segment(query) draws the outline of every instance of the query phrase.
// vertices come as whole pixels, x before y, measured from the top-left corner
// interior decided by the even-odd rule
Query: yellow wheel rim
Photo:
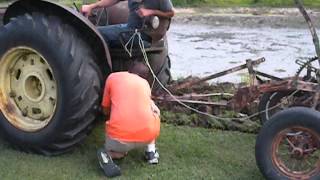
[[[31,132],[37,131],[47,126],[51,120],[55,112],[57,101],[57,84],[51,68],[45,58],[40,53],[33,49],[28,47],[18,47],[10,49],[1,59],[0,64],[0,108],[3,114],[9,122],[17,128],[24,131]]]

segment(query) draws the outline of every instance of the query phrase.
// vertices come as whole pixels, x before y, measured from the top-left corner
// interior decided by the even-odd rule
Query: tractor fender
[[[117,24],[123,24],[128,22],[129,11],[128,6],[128,2],[126,1],[120,1],[120,2],[107,9],[108,11],[108,22],[110,25]]]
[[[10,22],[10,19],[18,16],[23,15],[26,13],[31,13],[36,12],[51,16],[56,16],[61,18],[61,19],[76,29],[92,49],[97,58],[97,64],[104,64],[109,67],[109,72],[113,71],[112,70],[112,63],[109,49],[106,43],[101,35],[98,31],[96,27],[86,18],[81,14],[75,10],[57,3],[51,1],[43,0],[18,0],[10,5],[7,9],[4,16],[3,21],[4,25]],[[101,72],[106,72],[105,67]]]

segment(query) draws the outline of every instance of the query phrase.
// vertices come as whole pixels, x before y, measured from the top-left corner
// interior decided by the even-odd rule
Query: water
[[[169,33],[169,51],[172,62],[172,74],[174,78],[184,77],[190,75],[199,76],[203,76],[218,72],[245,63],[245,59],[256,59],[261,57],[265,57],[267,61],[257,67],[258,70],[280,77],[287,77],[295,74],[299,66],[295,64],[295,59],[305,59],[316,55],[312,41],[312,38],[308,29],[277,28],[250,28],[228,27],[216,27],[213,25],[193,25],[173,24]],[[214,80],[216,82],[240,82],[246,71],[237,73],[219,78]]]

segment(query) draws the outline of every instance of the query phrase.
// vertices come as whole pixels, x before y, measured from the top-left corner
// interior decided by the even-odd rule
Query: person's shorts
[[[121,142],[117,140],[113,139],[109,137],[106,137],[105,146],[106,151],[111,151],[115,152],[126,153],[134,149],[138,149],[146,147],[149,143],[133,142]]]

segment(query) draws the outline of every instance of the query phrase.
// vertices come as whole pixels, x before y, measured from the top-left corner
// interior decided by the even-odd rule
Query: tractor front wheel
[[[13,19],[7,24],[0,28],[0,112],[0,130],[6,139],[7,139],[16,147],[24,151],[38,153],[48,155],[56,155],[70,150],[87,136],[91,129],[99,108],[101,90],[102,86],[102,76],[100,70],[94,62],[95,56],[91,51],[90,47],[82,40],[80,35],[70,26],[56,17],[36,13],[32,14],[26,14]]]

